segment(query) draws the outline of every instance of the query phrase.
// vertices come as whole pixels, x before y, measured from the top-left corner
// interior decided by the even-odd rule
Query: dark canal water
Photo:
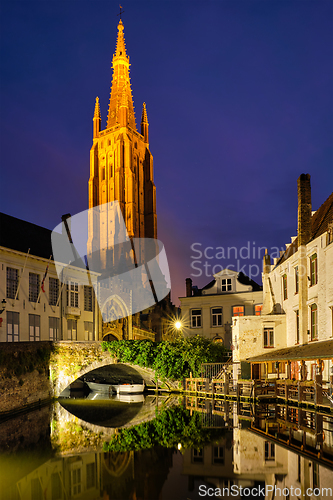
[[[307,410],[274,405],[256,406],[191,397],[183,398],[151,394],[137,397],[113,397],[106,399],[94,397],[63,398],[53,405],[0,423],[0,500],[109,500],[190,500],[206,498],[265,498],[333,499],[333,418],[329,415],[321,415]]]

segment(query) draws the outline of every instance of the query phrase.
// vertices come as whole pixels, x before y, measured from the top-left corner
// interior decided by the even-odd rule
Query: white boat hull
[[[144,383],[142,384],[121,384],[113,387],[117,394],[139,394],[143,392],[145,387]]]
[[[109,384],[104,383],[90,382],[86,382],[90,390],[95,392],[107,394],[111,394],[116,392],[113,388],[113,386]]]

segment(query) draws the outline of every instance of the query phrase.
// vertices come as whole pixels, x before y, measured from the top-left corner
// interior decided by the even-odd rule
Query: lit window
[[[87,311],[92,311],[93,309],[93,299],[92,287],[90,286],[84,286],[84,310]]]
[[[79,306],[79,298],[78,283],[70,281],[67,285],[67,306],[69,306],[78,308]]]
[[[232,316],[244,316],[244,306],[233,306],[232,309]]]
[[[59,283],[58,279],[52,278],[50,276],[49,281],[49,304],[53,306],[56,306],[58,302],[59,294]]]
[[[191,327],[193,328],[197,328],[201,327],[201,309],[196,309],[191,311]]]
[[[33,273],[29,273],[29,301],[32,302],[37,302],[38,297],[39,293],[39,282],[40,278],[38,274]]]
[[[255,305],[255,315],[257,316],[261,316],[262,309],[263,305],[262,304],[259,304]]]
[[[317,267],[317,254],[313,254],[310,258],[310,286],[316,285],[318,280]]]
[[[221,291],[223,292],[232,291],[232,280],[230,279],[222,279],[221,282]]]
[[[264,328],[264,346],[265,348],[274,347],[274,329],[272,328]]]
[[[299,337],[299,310],[297,310],[296,313],[296,342],[298,345],[300,340]]]
[[[56,317],[49,317],[49,338],[51,341],[55,341],[60,339],[59,332],[60,328],[60,319]]]
[[[7,341],[10,342],[18,342],[19,340],[19,314],[20,313],[16,312],[7,311]]]
[[[265,461],[271,461],[275,460],[275,444],[268,441],[265,441]]]
[[[76,469],[70,471],[70,486],[71,496],[75,496],[81,494],[81,487],[82,489],[81,480],[81,469],[79,468],[74,468]]]
[[[287,276],[286,274],[282,276],[283,284],[283,299],[286,300],[287,298]]]
[[[15,299],[16,294],[18,286],[18,270],[16,269],[11,268],[7,267],[7,277],[6,290],[6,294],[7,298]]]
[[[40,317],[39,315],[29,314],[29,340],[32,341],[39,341],[40,339]]]
[[[68,340],[77,340],[77,320],[72,319],[68,319],[67,322],[67,328],[68,336]]]
[[[218,326],[222,326],[222,309],[221,307],[219,308],[212,308],[211,313],[212,311],[212,325],[213,327]]]
[[[298,294],[299,292],[299,274],[298,267],[299,266],[295,267],[295,294]]]
[[[317,304],[313,304],[310,306],[311,322],[311,340],[315,340],[318,339],[318,321],[317,308]]]

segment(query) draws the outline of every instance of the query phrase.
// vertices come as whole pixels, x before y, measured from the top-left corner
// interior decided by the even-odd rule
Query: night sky
[[[297,179],[301,173],[311,173],[313,211],[331,194],[333,182],[333,1],[259,1],[127,1],[122,2],[127,53],[130,57],[132,90],[138,128],[140,124],[142,102],[146,101],[150,132],[150,148],[154,158],[154,171],[157,194],[158,236],[165,246],[171,270],[172,300],[178,304],[178,296],[185,296],[185,277],[192,277],[194,284],[202,286],[211,280],[213,265],[216,272],[229,265],[249,273],[249,265],[260,264],[257,247],[282,248],[297,232]],[[19,1],[1,1],[1,212],[53,229],[60,221],[61,215],[69,212],[73,215],[88,208],[89,153],[92,142],[92,120],[96,95],[100,98],[103,129],[106,122],[112,72],[110,68],[116,42],[119,1]],[[190,248],[195,242],[202,251],[208,246],[207,258]],[[227,259],[227,247],[236,247],[238,263],[233,249]],[[259,282],[261,278],[252,267],[252,278]]]

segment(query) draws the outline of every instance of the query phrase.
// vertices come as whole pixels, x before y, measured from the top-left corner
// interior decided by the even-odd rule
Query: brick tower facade
[[[123,24],[120,19],[118,26],[118,32],[116,48],[112,61],[113,73],[107,123],[106,129],[101,130],[101,114],[98,96],[96,100],[93,121],[93,143],[90,154],[89,208],[118,200],[126,226],[129,238],[157,238],[156,195],[156,190],[153,179],[153,158],[149,148],[149,141],[147,112],[145,103],[143,103],[140,132],[137,131],[129,73],[129,58],[126,53]],[[88,242],[88,255],[96,250],[113,248],[115,236],[117,229],[117,223],[110,214],[105,212],[98,223],[104,227],[93,227],[94,221],[90,220]],[[112,252],[107,252],[103,255],[101,250],[101,256],[102,268],[106,269],[113,265],[112,258]]]

